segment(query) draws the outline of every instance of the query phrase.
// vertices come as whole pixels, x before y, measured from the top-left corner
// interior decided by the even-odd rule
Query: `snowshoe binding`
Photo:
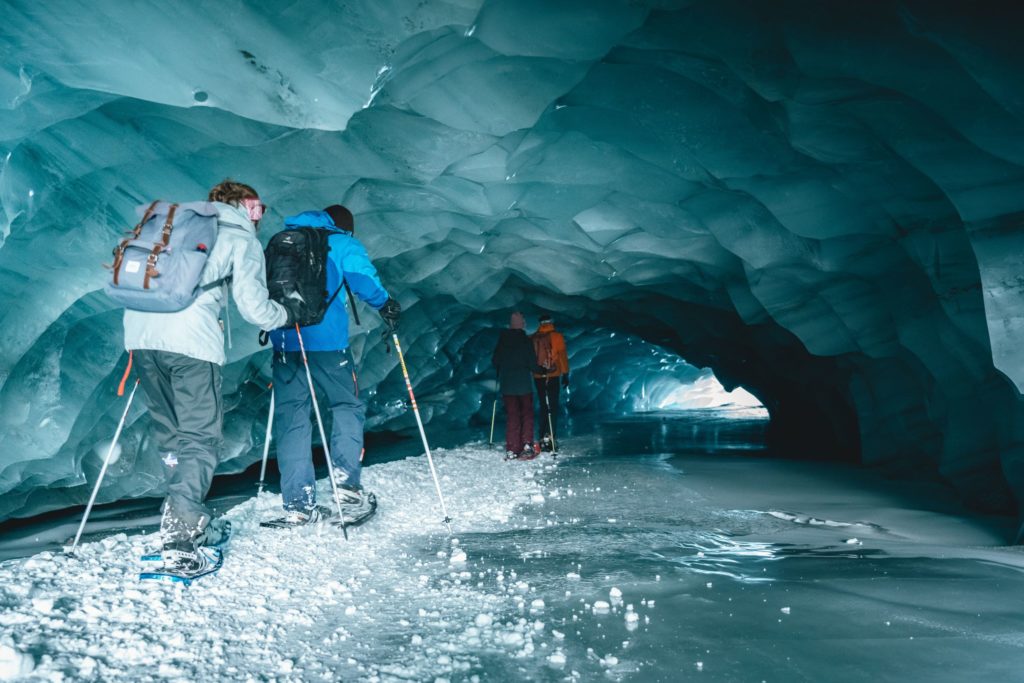
[[[319,505],[311,509],[305,510],[296,510],[288,511],[284,517],[262,522],[260,524],[261,527],[283,529],[304,526],[318,523],[332,516],[332,510],[326,506]]]
[[[165,547],[162,553],[163,566],[159,569],[155,568],[140,573],[139,579],[143,581],[156,581],[182,584],[189,587],[193,581],[217,572],[223,565],[223,550],[219,547],[212,547],[204,546],[196,547],[186,543],[184,547]]]
[[[536,444],[527,444],[517,457],[520,460],[534,460],[540,453],[540,447]]]
[[[374,515],[377,509],[377,502],[375,494],[349,488],[339,488],[339,495],[341,499],[342,518],[335,517],[329,520],[332,524],[346,528],[361,525]]]
[[[205,547],[223,550],[230,539],[232,527],[231,522],[223,518],[218,518],[210,522],[195,540],[196,547]],[[151,553],[141,556],[141,562],[148,567],[152,567],[156,570],[162,569],[164,565],[164,559],[162,553]]]

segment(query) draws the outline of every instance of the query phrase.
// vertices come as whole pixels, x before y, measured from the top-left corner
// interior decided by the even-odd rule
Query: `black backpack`
[[[330,305],[341,290],[341,286],[331,295],[327,290],[327,261],[330,248],[328,241],[331,231],[309,226],[280,231],[272,237],[264,251],[267,269],[267,284],[270,298],[287,307],[297,315],[297,323],[302,327],[316,325],[322,321]]]

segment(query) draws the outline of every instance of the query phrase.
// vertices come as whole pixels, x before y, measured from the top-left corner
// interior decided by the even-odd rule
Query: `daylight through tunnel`
[[[651,358],[677,358],[714,373],[726,391],[744,387],[770,414],[769,443],[781,455],[882,465],[924,479],[942,478],[973,505],[1006,513],[1024,497],[1020,387],[1024,380],[1019,235],[1024,206],[1024,52],[1005,17],[966,15],[956,3],[914,1],[824,6],[816,2],[503,0],[428,3],[366,0],[337,11],[330,3],[298,2],[279,12],[230,3],[197,2],[185,10],[107,1],[89,4],[4,2],[0,78],[0,519],[83,503],[124,404],[114,393],[124,367],[120,311],[102,294],[111,247],[132,221],[134,207],[153,198],[199,199],[224,176],[252,184],[271,208],[260,238],[265,242],[288,215],[341,202],[354,211],[357,234],[403,309],[401,335],[428,430],[484,420],[494,388],[489,354],[511,311],[553,314],[576,355],[573,385],[581,410],[634,411]],[[239,471],[260,457],[270,357],[235,313],[233,343],[225,372],[226,442],[222,471]],[[380,318],[359,303],[364,324],[351,330],[372,431],[413,431],[398,362],[381,337]],[[142,406],[134,406],[103,500],[159,494],[163,484]],[[193,25],[191,32],[136,30],[137,26]]]

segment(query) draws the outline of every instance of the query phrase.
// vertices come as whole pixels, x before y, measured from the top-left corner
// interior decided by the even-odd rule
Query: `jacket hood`
[[[249,219],[247,213],[242,209],[226,203],[218,202],[213,202],[213,205],[217,208],[219,221],[228,224],[234,225],[250,232],[255,233],[255,226]]]
[[[339,229],[334,223],[329,214],[325,211],[306,211],[293,216],[286,217],[285,222],[285,226],[289,228],[304,227],[324,228],[344,233],[345,231]]]

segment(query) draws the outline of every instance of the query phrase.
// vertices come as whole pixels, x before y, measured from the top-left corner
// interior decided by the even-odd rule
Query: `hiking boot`
[[[338,487],[338,495],[339,501],[342,506],[362,506],[364,503],[364,496],[362,486],[354,486],[347,484],[343,484]]]
[[[357,489],[351,488],[339,488],[339,497],[341,501],[341,510],[343,523],[348,524],[366,517],[367,514],[372,512],[376,504],[374,494],[365,492],[362,488]]]
[[[319,505],[313,508],[302,510],[288,510],[282,522],[282,526],[301,526],[316,523],[331,516],[332,513],[329,507]]]
[[[180,541],[164,545],[161,553],[165,572],[183,576],[194,576],[208,571],[215,563],[191,541]]]
[[[540,449],[545,452],[552,452],[553,448],[551,438],[548,436],[543,436],[540,446]]]
[[[195,546],[201,546],[214,547],[219,546],[226,542],[231,533],[231,522],[222,517],[212,520],[199,534],[195,540]]]
[[[344,487],[359,489],[359,486],[354,486],[350,483],[350,479],[353,478],[350,474],[343,471],[339,465],[335,464],[333,470],[334,477],[333,478],[335,487],[340,489]]]

